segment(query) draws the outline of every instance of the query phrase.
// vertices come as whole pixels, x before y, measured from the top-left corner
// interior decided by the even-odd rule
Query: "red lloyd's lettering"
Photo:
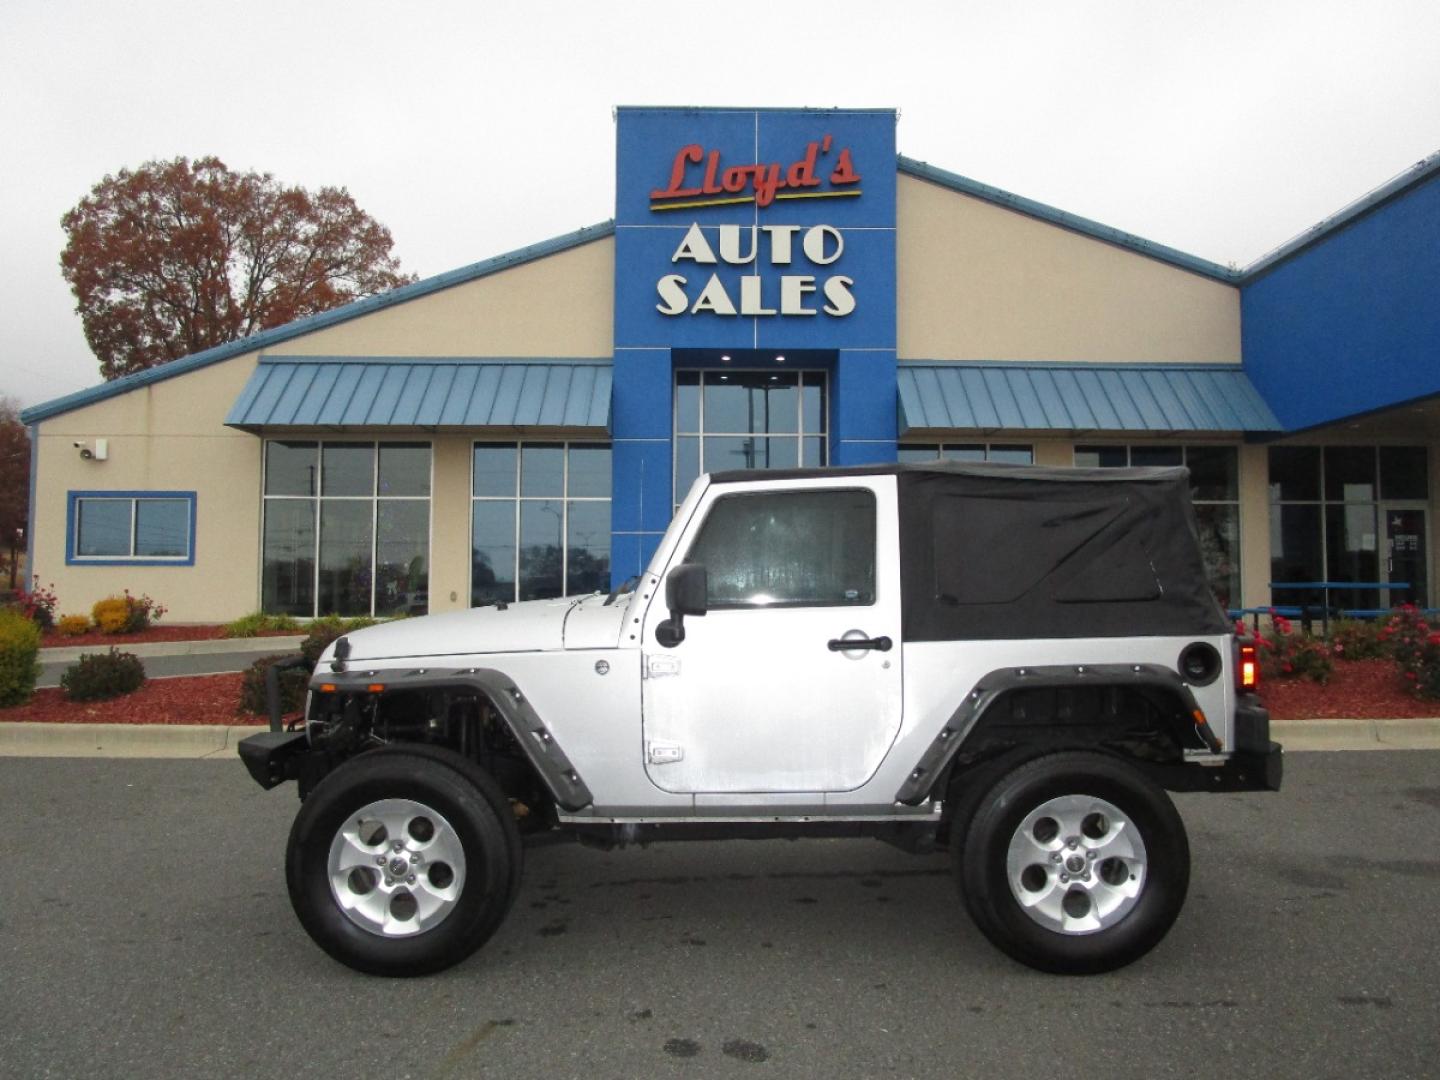
[[[664,192],[652,191],[651,198],[674,198],[695,196],[701,194],[701,188],[682,188],[687,163],[700,161],[703,155],[703,148],[698,144],[691,144],[679,149],[673,162],[669,188]],[[718,155],[712,153],[712,171],[707,173],[707,182],[713,173],[713,166]]]
[[[822,183],[817,175],[818,158],[831,150],[833,136],[827,135],[821,140],[808,143],[803,157],[787,166],[780,163],[734,165],[722,170],[720,151],[707,150],[700,144],[688,144],[680,148],[673,159],[668,187],[649,192],[652,202],[724,193],[739,194],[749,189],[753,191],[756,205],[762,208],[771,205],[780,190],[818,187]],[[849,147],[841,149],[828,179],[830,185],[840,187],[860,183],[861,177],[854,168]],[[686,186],[690,166],[705,162],[700,184]]]

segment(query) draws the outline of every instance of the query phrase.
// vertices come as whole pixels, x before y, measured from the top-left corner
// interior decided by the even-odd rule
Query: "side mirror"
[[[685,615],[704,616],[707,612],[708,577],[704,565],[691,563],[679,565],[670,571],[666,581],[666,604],[671,616],[656,626],[656,639],[663,647],[672,648],[684,641],[685,635],[683,620]]]

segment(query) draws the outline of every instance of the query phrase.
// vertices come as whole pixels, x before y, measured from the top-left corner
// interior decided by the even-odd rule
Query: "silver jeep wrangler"
[[[406,620],[353,633],[336,641],[313,672],[303,730],[260,733],[240,743],[244,764],[264,788],[295,778],[303,801],[288,841],[287,880],[294,909],[314,940],[339,961],[366,972],[399,976],[433,972],[461,961],[494,934],[519,890],[525,832],[560,829],[603,846],[668,839],[871,836],[922,852],[948,843],[963,901],[985,936],[1018,961],[1049,972],[1101,972],[1132,962],[1158,943],[1181,911],[1190,873],[1186,831],[1166,791],[1279,790],[1282,757],[1253,691],[1256,664],[1208,590],[1183,469],[1088,470],[939,464],[710,474],[695,483],[642,576],[614,594],[518,603]]]

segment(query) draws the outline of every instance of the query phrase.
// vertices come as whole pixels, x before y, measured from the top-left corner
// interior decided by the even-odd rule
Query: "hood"
[[[352,662],[406,658],[432,659],[439,657],[501,652],[527,652],[579,647],[615,646],[625,609],[624,603],[605,607],[602,594],[583,597],[515,602],[502,609],[492,606],[398,620],[344,634],[351,647],[349,658]],[[567,632],[568,616],[577,615],[573,632]],[[334,645],[323,654],[322,661],[330,660]]]

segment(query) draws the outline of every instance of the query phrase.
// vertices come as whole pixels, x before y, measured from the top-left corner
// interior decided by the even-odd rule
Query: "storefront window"
[[[1409,602],[1424,606],[1427,602],[1427,521],[1428,471],[1424,447],[1272,447],[1269,451],[1270,487],[1271,581],[1282,587],[1272,589],[1272,603],[1278,607],[1305,607],[1325,604],[1341,610],[1374,611]],[[1314,588],[1285,588],[1285,584],[1308,582],[1363,586],[1325,590]],[[1398,587],[1379,588],[1391,582]]]
[[[265,445],[264,518],[262,549],[262,604],[264,611],[310,617],[327,614],[390,616],[428,611],[428,582],[431,452],[430,444],[271,440]]]
[[[610,588],[610,541],[611,447],[604,443],[476,443],[473,448],[471,605],[585,594]]]
[[[1029,445],[989,443],[940,444],[919,444],[910,443],[900,445],[897,452],[897,461],[904,463],[920,463],[936,460],[946,460],[976,462],[995,462],[1015,464],[1033,464],[1033,447]]]
[[[1093,445],[1074,447],[1074,464],[1079,467],[1186,466],[1190,471],[1191,493],[1201,548],[1211,588],[1220,604],[1227,608],[1238,606],[1241,597],[1239,535],[1238,454],[1232,446],[1116,445]]]
[[[703,473],[742,469],[771,469],[821,466],[827,463],[824,372],[724,371],[681,371],[676,375],[674,500],[678,506],[696,478]]]

